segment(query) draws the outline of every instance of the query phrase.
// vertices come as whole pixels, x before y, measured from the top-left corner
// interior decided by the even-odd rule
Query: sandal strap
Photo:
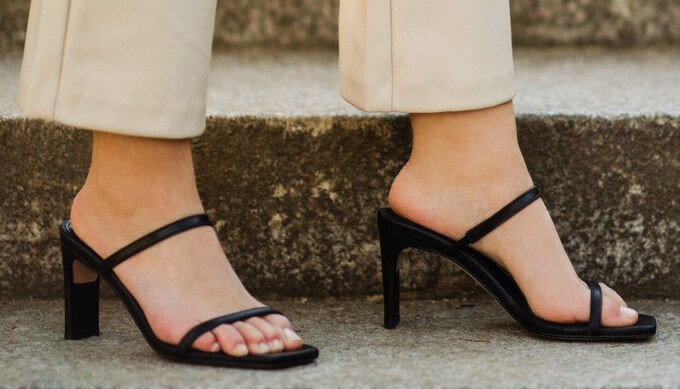
[[[588,336],[596,336],[600,334],[601,325],[601,321],[603,302],[603,296],[602,292],[601,287],[598,282],[589,282],[588,285],[591,291],[590,312],[588,331]]]
[[[207,215],[202,214],[185,217],[162,227],[138,239],[117,251],[103,261],[101,271],[104,273],[112,271],[118,265],[138,253],[166,239],[185,231],[202,226],[212,225]]]
[[[257,307],[217,317],[204,322],[194,327],[185,335],[177,346],[177,351],[180,356],[186,356],[195,340],[205,333],[212,330],[222,324],[231,324],[238,321],[242,321],[255,316],[264,316],[272,314],[282,314],[278,311],[270,307]]]
[[[493,215],[466,232],[463,238],[462,238],[443,251],[448,254],[458,251],[467,246],[474,243],[479,240],[532,203],[540,197],[540,192],[538,188],[534,186],[522,194]]]

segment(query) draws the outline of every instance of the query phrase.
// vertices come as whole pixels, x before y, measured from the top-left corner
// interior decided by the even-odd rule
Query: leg
[[[466,230],[504,206],[508,202],[533,185],[518,145],[512,103],[506,103],[495,107],[472,111],[412,115],[413,133],[413,149],[410,159],[395,179],[390,190],[389,201],[391,208],[400,215],[455,239],[462,237]],[[491,257],[508,270],[523,291],[533,311],[542,318],[558,322],[588,322],[590,293],[584,282],[579,279],[564,249],[544,204],[539,200],[478,242],[473,246]],[[603,326],[624,326],[634,324],[638,315],[610,288],[604,286]]]
[[[192,214],[202,213],[203,209],[196,187],[189,140],[175,140],[134,137],[95,132],[93,139],[92,162],[86,182],[75,198],[70,212],[74,231],[104,258],[153,228]],[[227,313],[262,305],[247,292],[229,264],[213,229],[204,227],[177,236],[140,253],[115,269],[117,275],[140,303],[159,339],[176,344],[188,330],[199,322]],[[258,354],[290,348],[300,348],[300,338],[290,332],[291,326],[283,316],[274,315],[265,319],[255,318],[230,326],[223,326],[213,331],[214,335],[203,335],[194,346],[200,349],[216,351],[220,348],[231,355],[243,355],[248,352]]]
[[[414,0],[343,0],[341,4],[340,35],[341,96],[357,107],[371,111],[398,111],[411,113],[413,132],[413,149],[410,159],[393,182],[389,196],[390,207],[400,215],[455,239],[529,188],[533,184],[518,145],[512,103],[514,88],[509,5],[507,0],[437,0],[427,4]],[[534,312],[544,319],[561,322],[586,322],[589,316],[589,290],[578,277],[565,252],[544,204],[538,201],[473,245],[506,268],[520,286]],[[635,323],[638,317],[613,290],[604,287],[603,325],[623,326]]]
[[[96,2],[76,0],[34,0],[31,5],[28,33],[19,86],[19,102],[25,116],[57,121],[72,126],[94,130],[92,160],[87,180],[73,202],[71,216],[74,231],[103,258],[142,235],[178,218],[203,211],[196,187],[189,138],[200,135],[204,129],[206,93],[216,1],[167,0],[160,7],[156,1],[124,0],[112,2]],[[145,250],[113,270],[141,305],[154,332],[162,340],[174,345],[194,325],[207,319],[260,305],[244,288],[226,259],[213,229],[202,227],[185,233]],[[233,355],[258,354],[298,348],[303,344],[284,316],[270,315],[219,327],[198,339],[193,347],[206,351],[220,351]],[[77,268],[76,282],[86,282],[94,276],[83,268]]]

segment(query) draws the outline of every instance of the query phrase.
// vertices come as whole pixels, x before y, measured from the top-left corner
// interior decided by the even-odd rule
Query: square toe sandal
[[[389,329],[395,328],[400,319],[399,310],[399,281],[398,258],[401,251],[408,248],[415,248],[437,254],[454,262],[486,289],[517,322],[521,327],[532,334],[553,339],[591,341],[599,340],[612,341],[645,340],[656,334],[656,319],[652,316],[640,314],[637,324],[624,327],[605,327],[601,326],[602,302],[602,292],[599,284],[595,282],[588,283],[591,293],[589,323],[565,324],[544,320],[533,313],[519,287],[510,274],[492,260],[470,246],[516,214],[540,197],[540,191],[534,187],[524,193],[490,217],[468,231],[460,240],[456,241],[411,221],[401,217],[388,208],[379,209],[377,216],[380,240],[384,299],[384,326]]]
[[[315,347],[306,345],[297,350],[261,355],[248,355],[241,357],[235,357],[219,352],[213,353],[192,349],[191,345],[202,334],[215,328],[220,325],[245,320],[252,317],[281,313],[269,307],[260,307],[237,312],[211,319],[192,328],[183,338],[178,345],[169,344],[158,339],[151,328],[140,306],[113,271],[116,266],[138,253],[172,236],[194,228],[212,225],[207,216],[203,214],[183,218],[158,229],[138,239],[104,259],[97,254],[74,233],[69,220],[61,225],[60,230],[64,276],[65,310],[65,339],[82,339],[99,335],[99,280],[103,277],[119,295],[131,316],[152,349],[162,356],[178,362],[218,366],[247,368],[270,369],[282,368],[311,363],[318,357],[319,351]],[[73,264],[75,260],[97,274],[97,280],[87,283],[73,283]]]

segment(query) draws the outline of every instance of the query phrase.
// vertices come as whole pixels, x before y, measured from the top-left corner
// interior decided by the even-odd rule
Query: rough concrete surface
[[[334,63],[326,54],[285,55],[270,61],[233,53],[230,59],[218,54],[211,83],[208,130],[194,145],[200,191],[228,254],[248,288],[260,294],[291,296],[343,296],[375,294],[380,290],[378,252],[374,210],[386,204],[387,186],[407,156],[410,139],[407,117],[400,115],[362,114],[336,97]],[[679,55],[675,51],[591,52],[586,60],[573,57],[581,51],[555,51],[545,57],[532,49],[518,52],[518,106],[520,139],[530,167],[579,272],[587,279],[604,280],[627,296],[680,298],[679,167],[680,134],[678,73],[671,70]],[[68,203],[83,180],[87,165],[89,142],[88,133],[19,118],[17,109],[4,99],[14,94],[11,78],[0,91],[0,106],[9,107],[0,123],[0,244],[0,296],[57,296],[60,292],[60,266],[56,227],[68,214]],[[445,261],[421,259],[420,255],[408,254],[403,267],[405,290],[425,295],[455,296],[479,291],[470,280]],[[280,84],[268,83],[270,73],[282,75]],[[16,69],[16,58],[0,62]],[[252,67],[238,67],[247,61]]]
[[[0,387],[58,388],[63,387],[101,387],[302,388],[669,388],[680,388],[680,303],[644,300],[632,301],[631,305],[656,316],[659,323],[658,334],[653,340],[640,343],[586,343],[543,340],[524,333],[498,305],[487,300],[467,301],[407,301],[402,303],[402,322],[396,330],[386,330],[381,327],[382,304],[378,301],[317,301],[295,300],[268,302],[289,315],[307,343],[317,346],[321,351],[319,360],[311,365],[280,371],[255,371],[182,365],[167,361],[152,352],[119,302],[112,300],[104,300],[100,337],[79,341],[63,341],[62,301],[9,300],[1,303],[0,331],[4,337],[0,353]]]
[[[207,133],[194,144],[199,185],[205,203],[232,262],[248,286],[259,293],[286,295],[363,295],[379,292],[379,268],[375,210],[385,204],[389,182],[407,156],[409,140],[407,122],[402,116],[392,121],[337,118],[323,134],[309,136],[315,128],[304,120],[211,119]],[[536,118],[519,117],[520,137],[531,169],[576,266],[585,278],[603,280],[627,295],[678,297],[680,262],[678,239],[678,122],[664,119],[630,120],[608,120],[577,117]],[[50,128],[31,120],[18,127],[0,124],[5,153],[0,156],[2,188],[0,238],[4,247],[0,255],[0,284],[4,295],[58,296],[60,268],[56,225],[67,216],[68,203],[83,180],[87,164],[87,133]],[[469,292],[472,284],[447,262],[435,260],[422,261],[414,259],[404,265],[404,285],[407,290],[452,295]]]
[[[515,44],[528,45],[555,45],[598,44],[612,46],[647,45],[657,43],[680,44],[680,3],[676,0],[522,0],[510,0],[512,18],[513,40]]]
[[[677,0],[511,0],[513,39],[515,43],[523,45],[550,45],[597,44],[620,46],[680,43],[680,7]],[[338,0],[317,1],[313,0],[220,0],[218,3],[215,34],[215,44],[222,46],[267,45],[273,44],[289,46],[333,46],[337,43]],[[5,0],[0,3],[0,48],[21,48],[28,12],[29,0]]]

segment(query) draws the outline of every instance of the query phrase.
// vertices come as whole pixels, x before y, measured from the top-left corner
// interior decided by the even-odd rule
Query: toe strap
[[[230,324],[238,321],[242,321],[252,317],[260,316],[264,316],[272,314],[280,314],[280,312],[270,307],[258,307],[229,314],[217,317],[204,322],[192,328],[181,340],[177,347],[177,352],[179,356],[185,356],[189,351],[193,343],[203,334],[223,324]]]
[[[603,301],[602,291],[599,283],[595,282],[589,282],[588,285],[590,289],[591,293],[590,310],[590,314],[588,332],[589,336],[596,336],[600,334]]]

